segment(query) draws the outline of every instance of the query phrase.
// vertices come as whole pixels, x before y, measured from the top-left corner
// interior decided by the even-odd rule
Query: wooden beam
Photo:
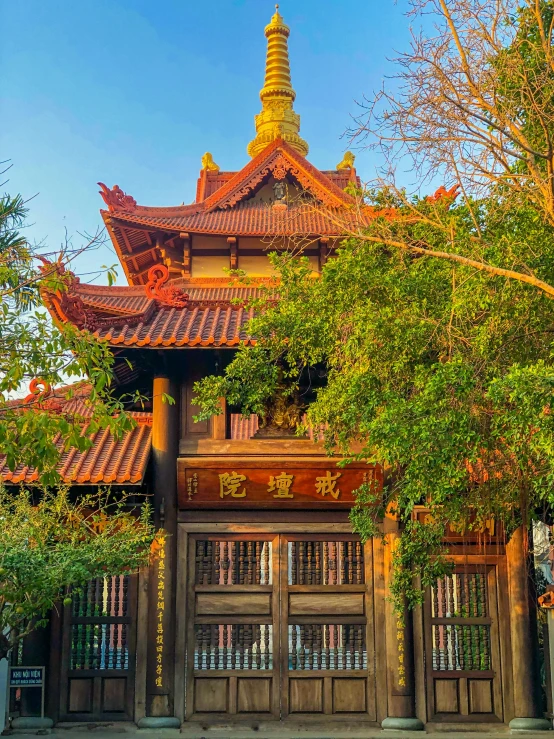
[[[154,264],[158,264],[160,262],[156,259],[154,259],[150,265],[137,272],[132,276],[136,278],[141,278],[146,274],[147,274],[149,270]]]
[[[226,403],[225,398],[220,398],[220,405],[222,409],[222,413],[218,415],[214,415],[212,418],[212,439],[225,439],[226,437],[227,414]]]
[[[121,233],[125,244],[127,249],[128,249],[129,253],[132,253],[132,248],[129,241],[126,231],[123,227],[120,227]]]
[[[122,259],[123,259],[127,262],[137,258],[139,258],[147,254],[152,252],[155,246],[151,245],[146,247],[145,247],[127,255],[122,255]]]

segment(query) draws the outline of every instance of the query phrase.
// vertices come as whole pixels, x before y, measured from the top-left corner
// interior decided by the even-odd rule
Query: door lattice
[[[104,719],[129,720],[133,716],[134,672],[136,585],[136,576],[123,575],[105,578],[91,580],[81,591],[74,594],[71,607],[66,608],[65,616],[67,623],[64,632],[62,685],[60,713],[63,720],[100,720]]]
[[[426,608],[429,699],[433,715],[437,717],[459,715],[475,721],[482,720],[487,714],[500,720],[503,714],[499,669],[499,650],[498,619],[496,601],[496,568],[491,566],[460,568],[452,574],[441,579],[431,588]]]
[[[247,537],[229,535],[191,536],[188,600],[193,610],[189,615],[188,650],[189,657],[186,702],[187,718],[245,714],[277,718],[290,714],[346,717],[351,714],[375,721],[374,674],[368,668],[373,659],[373,631],[368,638],[366,570],[366,551],[371,558],[371,546],[365,547],[351,536],[257,536],[252,534]]]

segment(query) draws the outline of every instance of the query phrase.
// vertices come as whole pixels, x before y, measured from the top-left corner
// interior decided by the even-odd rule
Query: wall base
[[[49,734],[51,729],[53,726],[53,720],[47,717],[17,717],[12,720],[11,725],[11,729],[13,733],[24,734],[34,733]]]

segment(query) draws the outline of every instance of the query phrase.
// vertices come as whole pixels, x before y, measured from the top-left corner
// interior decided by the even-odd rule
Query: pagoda
[[[366,216],[352,193],[361,185],[349,151],[334,169],[319,170],[308,161],[308,143],[301,137],[288,56],[289,30],[277,8],[265,30],[267,53],[260,109],[242,170],[223,171],[209,152],[202,156],[194,203],[167,207],[140,206],[128,191],[98,183],[105,207],[100,212],[127,279],[127,286],[97,286],[67,274],[67,291],[46,296],[53,321],[70,322],[111,346],[115,359],[116,393],[139,390],[150,399],[146,408],[132,410],[136,426],[119,440],[99,430],[87,452],[67,451],[59,462],[62,477],[78,490],[101,484],[153,495],[156,523],[168,533],[158,558],[146,572],[90,584],[83,608],[66,607],[52,617],[49,634],[24,646],[23,664],[47,664],[47,715],[60,724],[135,722],[141,728],[179,728],[187,736],[209,736],[211,727],[229,725],[259,733],[280,721],[291,731],[308,727],[325,737],[341,731],[365,732],[371,727],[407,730],[491,725],[540,715],[532,673],[526,571],[518,542],[506,544],[501,531],[449,533],[447,543],[456,569],[428,591],[424,606],[399,618],[388,598],[398,521],[392,513],[383,520],[383,536],[362,543],[352,532],[348,516],[357,489],[368,480],[381,487],[384,470],[359,462],[341,468],[313,438],[298,438],[277,423],[272,433],[261,433],[259,419],[222,404],[222,414],[201,422],[194,422],[193,385],[200,378],[221,372],[238,346],[255,342],[248,333],[249,301],[273,275],[268,252],[299,249],[318,274],[351,226],[363,226]],[[38,474],[27,466],[14,471],[0,467],[0,474],[7,484],[33,484]],[[250,277],[248,285],[228,275],[238,269]],[[76,410],[87,391],[84,386],[71,402]],[[425,519],[423,506],[413,516]]]

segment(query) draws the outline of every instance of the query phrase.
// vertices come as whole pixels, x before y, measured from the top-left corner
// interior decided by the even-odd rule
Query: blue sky
[[[0,50],[0,160],[11,159],[8,189],[28,197],[37,194],[30,204],[28,236],[54,250],[62,244],[66,228],[76,247],[84,241],[80,234],[94,232],[101,222],[98,212],[102,204],[96,183],[118,184],[143,205],[175,205],[193,200],[202,154],[208,149],[223,170],[237,170],[247,163],[246,145],[254,135],[253,117],[260,110],[259,91],[263,83],[266,42],[263,31],[275,8],[270,0],[157,0],[0,0],[1,45]],[[281,0],[280,11],[291,30],[289,45],[293,86],[297,94],[295,109],[301,116],[301,133],[310,145],[309,161],[324,170],[335,167],[348,143],[343,136],[362,96],[381,86],[383,77],[394,70],[389,58],[409,44],[409,27],[404,0]],[[117,262],[114,252],[105,247],[80,257],[75,271],[91,280],[99,265]],[[357,158],[358,173],[366,180],[374,175],[376,161],[373,154],[361,151]]]

